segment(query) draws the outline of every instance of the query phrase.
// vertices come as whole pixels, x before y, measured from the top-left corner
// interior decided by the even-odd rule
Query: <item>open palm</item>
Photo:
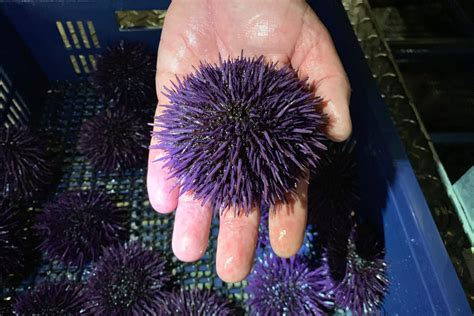
[[[253,0],[207,1],[194,1],[174,0],[170,6],[165,20],[158,53],[156,86],[159,102],[155,115],[161,114],[161,105],[170,102],[162,93],[164,86],[170,86],[170,82],[191,72],[203,61],[216,64],[220,58],[237,57],[242,53],[249,57],[264,55],[268,61],[278,61],[279,65],[288,64],[298,71],[301,78],[307,77],[316,86],[316,93],[325,100],[323,110],[329,118],[327,133],[332,140],[341,141],[349,136],[351,129],[348,105],[350,92],[348,81],[329,34],[316,15],[305,1],[280,0],[276,1]],[[175,254],[181,261],[196,261],[203,255],[207,247],[212,216],[210,204],[202,206],[200,201],[194,200],[192,194],[185,194],[179,197],[179,188],[174,188],[177,180],[168,178],[168,170],[162,168],[162,163],[153,161],[162,156],[160,150],[150,150],[147,182],[150,201],[154,209],[162,214],[176,211],[172,246]],[[256,209],[247,216],[234,217],[234,212],[226,212],[221,216],[216,259],[217,272],[223,281],[234,282],[244,279],[252,267],[257,238],[260,212]],[[269,230],[271,246],[277,255],[287,257],[294,255],[302,245],[307,216],[307,181],[301,181],[297,190],[297,197],[287,204],[275,204],[276,211],[269,215]]]

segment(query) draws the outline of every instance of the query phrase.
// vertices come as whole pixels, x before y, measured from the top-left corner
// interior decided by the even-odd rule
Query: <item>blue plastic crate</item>
[[[376,223],[384,238],[391,285],[384,302],[384,311],[391,315],[471,315],[465,295],[442,242],[412,169],[370,72],[341,4],[333,0],[309,1],[332,34],[337,49],[350,79],[353,91],[351,105],[357,156],[362,177],[362,192],[363,210]],[[21,123],[10,109],[21,103],[19,111],[34,122],[41,105],[38,101],[46,87],[57,80],[78,81],[93,68],[93,56],[101,51],[107,44],[120,39],[139,40],[147,43],[156,50],[160,35],[160,30],[141,30],[119,31],[115,10],[133,10],[166,9],[169,1],[124,1],[103,0],[99,1],[76,1],[25,3],[5,3],[0,6],[0,30],[3,40],[0,57],[0,78],[8,88],[9,93],[1,102],[0,119],[8,120],[7,115],[11,114],[12,124]],[[186,265],[180,268],[185,284],[211,284],[227,293],[241,294],[241,285],[224,285],[216,278],[212,264],[215,242],[215,236],[202,265]],[[156,232],[143,237],[144,241],[160,239],[169,242],[168,238],[161,236],[159,229],[170,229],[170,222],[160,217],[154,217],[143,225]],[[144,208],[143,214],[150,214],[149,206],[133,205],[138,213]],[[78,22],[82,23],[89,45],[85,44]],[[64,42],[59,33],[62,25],[69,43]],[[76,42],[69,26],[69,22],[75,31]],[[118,179],[126,186],[130,179]],[[170,245],[162,244],[163,250],[170,250]],[[76,59],[76,68],[73,67],[72,59]],[[217,233],[214,225],[213,236]]]

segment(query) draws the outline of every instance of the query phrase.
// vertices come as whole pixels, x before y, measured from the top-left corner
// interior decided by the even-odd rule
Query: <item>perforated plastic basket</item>
[[[157,215],[149,206],[145,186],[145,171],[141,169],[119,174],[104,174],[94,172],[77,152],[76,143],[77,132],[82,120],[95,114],[104,106],[94,95],[85,78],[94,68],[95,57],[107,44],[122,39],[143,41],[156,51],[161,29],[142,29],[133,25],[124,26],[118,21],[124,13],[117,11],[166,9],[169,1],[120,1],[103,0],[87,2],[76,1],[71,2],[5,3],[0,5],[0,32],[2,40],[0,59],[0,119],[7,125],[32,123],[56,135],[64,149],[63,174],[56,192],[51,193],[51,198],[59,192],[75,188],[103,188],[113,195],[119,205],[131,211],[132,221],[130,225],[131,238],[144,241],[167,253],[171,253],[170,241],[173,217]],[[384,311],[391,315],[468,315],[471,311],[403,149],[356,40],[341,4],[333,0],[309,1],[331,33],[350,80],[353,91],[351,109],[354,127],[354,137],[357,142],[356,152],[362,177],[362,208],[373,220],[384,237],[391,285],[384,302]],[[214,262],[217,228],[215,219],[209,248],[204,258],[195,264],[181,264],[170,254],[175,273],[182,284],[210,287],[238,301],[245,298],[244,289],[245,283],[231,284],[222,283],[215,274]],[[88,271],[67,271],[53,263],[46,263],[29,282],[46,277],[51,278],[66,274],[76,278],[84,278]],[[49,88],[46,103],[42,101]]]

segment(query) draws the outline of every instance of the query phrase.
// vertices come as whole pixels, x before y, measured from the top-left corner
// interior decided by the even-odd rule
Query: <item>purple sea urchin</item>
[[[230,302],[223,298],[207,290],[198,290],[196,289],[187,291],[183,289],[167,294],[164,300],[163,315],[176,315],[199,316],[218,316],[233,315],[234,312],[230,305]]]
[[[155,68],[156,60],[155,55],[144,43],[121,41],[107,47],[105,51],[97,60],[96,66],[97,70],[93,73],[92,78],[93,83],[97,90],[106,100],[119,105],[135,109],[145,106],[156,104],[155,77]]]
[[[46,186],[52,179],[52,167],[47,157],[46,148],[41,139],[27,128],[21,127],[14,127],[8,128],[0,127],[0,195],[7,197],[13,201],[28,201],[37,196],[37,194],[43,191]]]
[[[81,267],[87,262],[97,260],[102,252],[102,248],[116,244],[126,238],[127,232],[125,227],[126,219],[126,212],[115,205],[104,193],[96,191],[75,191],[62,194],[55,202],[49,204],[38,217],[37,229],[42,241],[39,248],[46,252],[49,259],[57,259],[66,264],[72,264]]]
[[[0,315],[9,315],[13,314],[13,311],[11,309],[10,299],[8,298],[4,299],[6,298],[1,299],[0,297]]]
[[[68,281],[64,281],[56,283],[44,281],[33,289],[20,295],[15,301],[13,305],[13,309],[17,315],[38,315],[42,316],[51,315],[76,315],[81,314],[84,310],[86,300],[82,286]]]
[[[271,253],[263,256],[258,259],[251,274],[248,279],[248,285],[246,289],[250,296],[247,302],[253,315],[324,315],[334,306],[329,294],[332,284],[328,277],[328,267],[324,265],[316,269],[312,270],[302,258],[298,256],[289,259],[279,258]]]
[[[318,109],[321,102],[313,93],[306,82],[300,80],[295,72],[287,66],[277,69],[276,64],[266,62],[263,57],[249,59],[242,57],[223,61],[216,65],[202,63],[196,72],[176,81],[171,88],[165,88],[170,104],[165,106],[163,113],[155,119],[155,126],[160,130],[153,134],[160,142],[151,148],[163,149],[167,153],[161,160],[166,161],[165,166],[171,167],[171,174],[177,178],[183,192],[192,191],[197,199],[210,200],[217,211],[228,207],[248,212],[252,206],[259,207],[260,203],[271,205],[278,201],[286,200],[286,194],[294,191],[296,184],[308,168],[317,168],[319,153],[326,148],[321,142],[324,137],[321,130],[326,121]]]
[[[345,229],[347,235],[353,222],[352,216],[358,207],[359,198],[360,194],[359,189],[359,180],[356,160],[353,155],[354,142],[349,141],[342,144],[330,143],[327,151],[322,154],[319,167],[312,172],[310,182],[308,204],[309,216],[309,222],[316,228],[322,239],[325,239],[327,234],[331,234],[336,230]]]
[[[165,260],[159,252],[145,249],[136,243],[131,245],[111,247],[105,250],[102,258],[97,264],[88,282],[88,289],[90,304],[90,309],[93,314],[100,315],[132,315],[155,314],[159,312],[163,303],[164,287],[170,280],[171,275],[165,270]]]
[[[259,225],[258,234],[258,238],[257,247],[260,249],[264,249],[269,246],[270,246],[269,231],[268,226],[269,228],[269,210],[267,206],[263,206],[261,211],[261,215]]]
[[[147,156],[147,150],[149,139],[149,134],[143,127],[145,124],[139,115],[123,109],[109,109],[103,113],[85,121],[82,126],[79,141],[79,148],[81,152],[88,160],[95,169],[108,172],[119,169],[135,167],[145,163]]]
[[[328,261],[331,269],[331,277],[336,284],[333,291],[336,306],[346,310],[350,310],[354,315],[363,315],[376,313],[379,309],[389,285],[389,281],[386,273],[387,265],[384,259],[384,251],[371,227],[366,224],[360,226],[355,224],[346,243],[335,243],[329,246],[324,255]]]
[[[312,172],[311,182],[317,187],[310,193],[314,193],[314,199],[310,202],[314,203],[318,210],[328,210],[332,211],[339,210],[347,213],[353,211],[357,204],[360,197],[357,164],[353,152],[355,142],[351,141],[343,143],[330,143],[327,151],[321,155],[320,166]]]
[[[0,277],[0,281],[5,279],[23,269],[25,264],[25,252],[26,235],[24,220],[16,209],[11,206],[7,201],[0,199]],[[3,282],[0,282],[1,286]]]

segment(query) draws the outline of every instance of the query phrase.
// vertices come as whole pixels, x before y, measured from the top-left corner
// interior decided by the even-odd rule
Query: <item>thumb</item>
[[[337,53],[332,40],[327,30],[317,17],[313,11],[305,24],[306,26],[302,33],[302,46],[306,48],[304,57],[298,68],[300,73],[304,77],[308,77],[310,83],[314,84],[316,88],[316,94],[323,98],[323,111],[328,117],[328,125],[326,131],[327,135],[331,140],[339,142],[346,140],[350,135],[352,131],[352,126],[349,109],[349,103],[351,91],[348,79]]]

